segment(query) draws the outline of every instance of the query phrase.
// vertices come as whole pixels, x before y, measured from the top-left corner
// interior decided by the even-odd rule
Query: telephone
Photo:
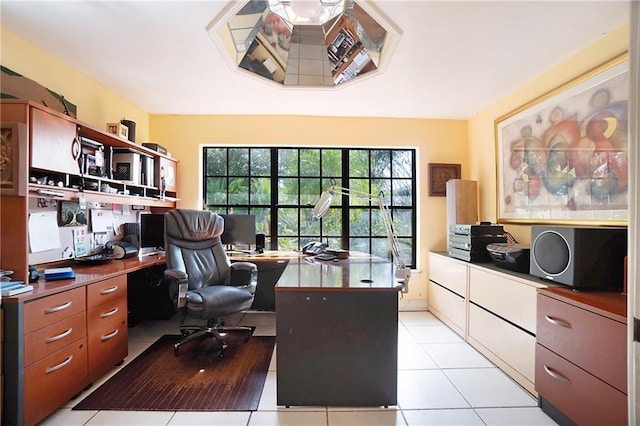
[[[328,244],[325,243],[312,241],[304,246],[301,251],[305,254],[315,255],[319,254],[323,252],[328,248]]]

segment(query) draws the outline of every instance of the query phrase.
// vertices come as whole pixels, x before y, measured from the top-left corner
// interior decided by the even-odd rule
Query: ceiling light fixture
[[[298,16],[309,19],[312,19],[318,15],[323,9],[323,7],[319,0],[290,0],[290,6],[294,13]]]

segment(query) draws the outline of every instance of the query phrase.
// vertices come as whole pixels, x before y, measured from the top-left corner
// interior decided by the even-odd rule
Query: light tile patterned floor
[[[298,426],[432,425],[552,425],[556,424],[539,409],[533,397],[431,314],[427,312],[399,312],[398,377],[398,405],[388,408],[350,407],[280,407],[276,405],[276,364],[273,356],[257,412],[184,412],[72,411],[73,406],[122,367],[118,367],[82,394],[46,419],[42,425],[172,425],[200,425],[255,426],[261,425]],[[129,329],[129,355],[123,365],[129,362],[164,334],[177,334],[178,315],[167,321],[147,321]],[[258,326],[255,335],[275,335],[275,313],[250,312],[227,320],[229,324],[236,322]]]

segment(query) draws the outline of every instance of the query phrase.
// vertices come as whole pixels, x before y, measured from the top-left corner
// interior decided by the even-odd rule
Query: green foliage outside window
[[[344,186],[364,194],[383,194],[392,212],[394,228],[399,237],[401,248],[408,263],[415,264],[415,149],[372,149],[219,147],[205,147],[203,152],[204,194],[205,207],[219,213],[247,213],[256,215],[256,231],[267,235],[267,248],[285,250],[297,250],[309,241],[322,240],[332,247],[367,252],[387,258],[391,256],[378,205],[362,197],[335,196],[327,214],[320,220],[312,218],[312,210],[322,191],[330,185]]]

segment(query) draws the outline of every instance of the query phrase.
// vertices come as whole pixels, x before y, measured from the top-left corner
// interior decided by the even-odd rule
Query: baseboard
[[[399,311],[428,311],[428,304],[426,300],[414,299],[399,299]]]

